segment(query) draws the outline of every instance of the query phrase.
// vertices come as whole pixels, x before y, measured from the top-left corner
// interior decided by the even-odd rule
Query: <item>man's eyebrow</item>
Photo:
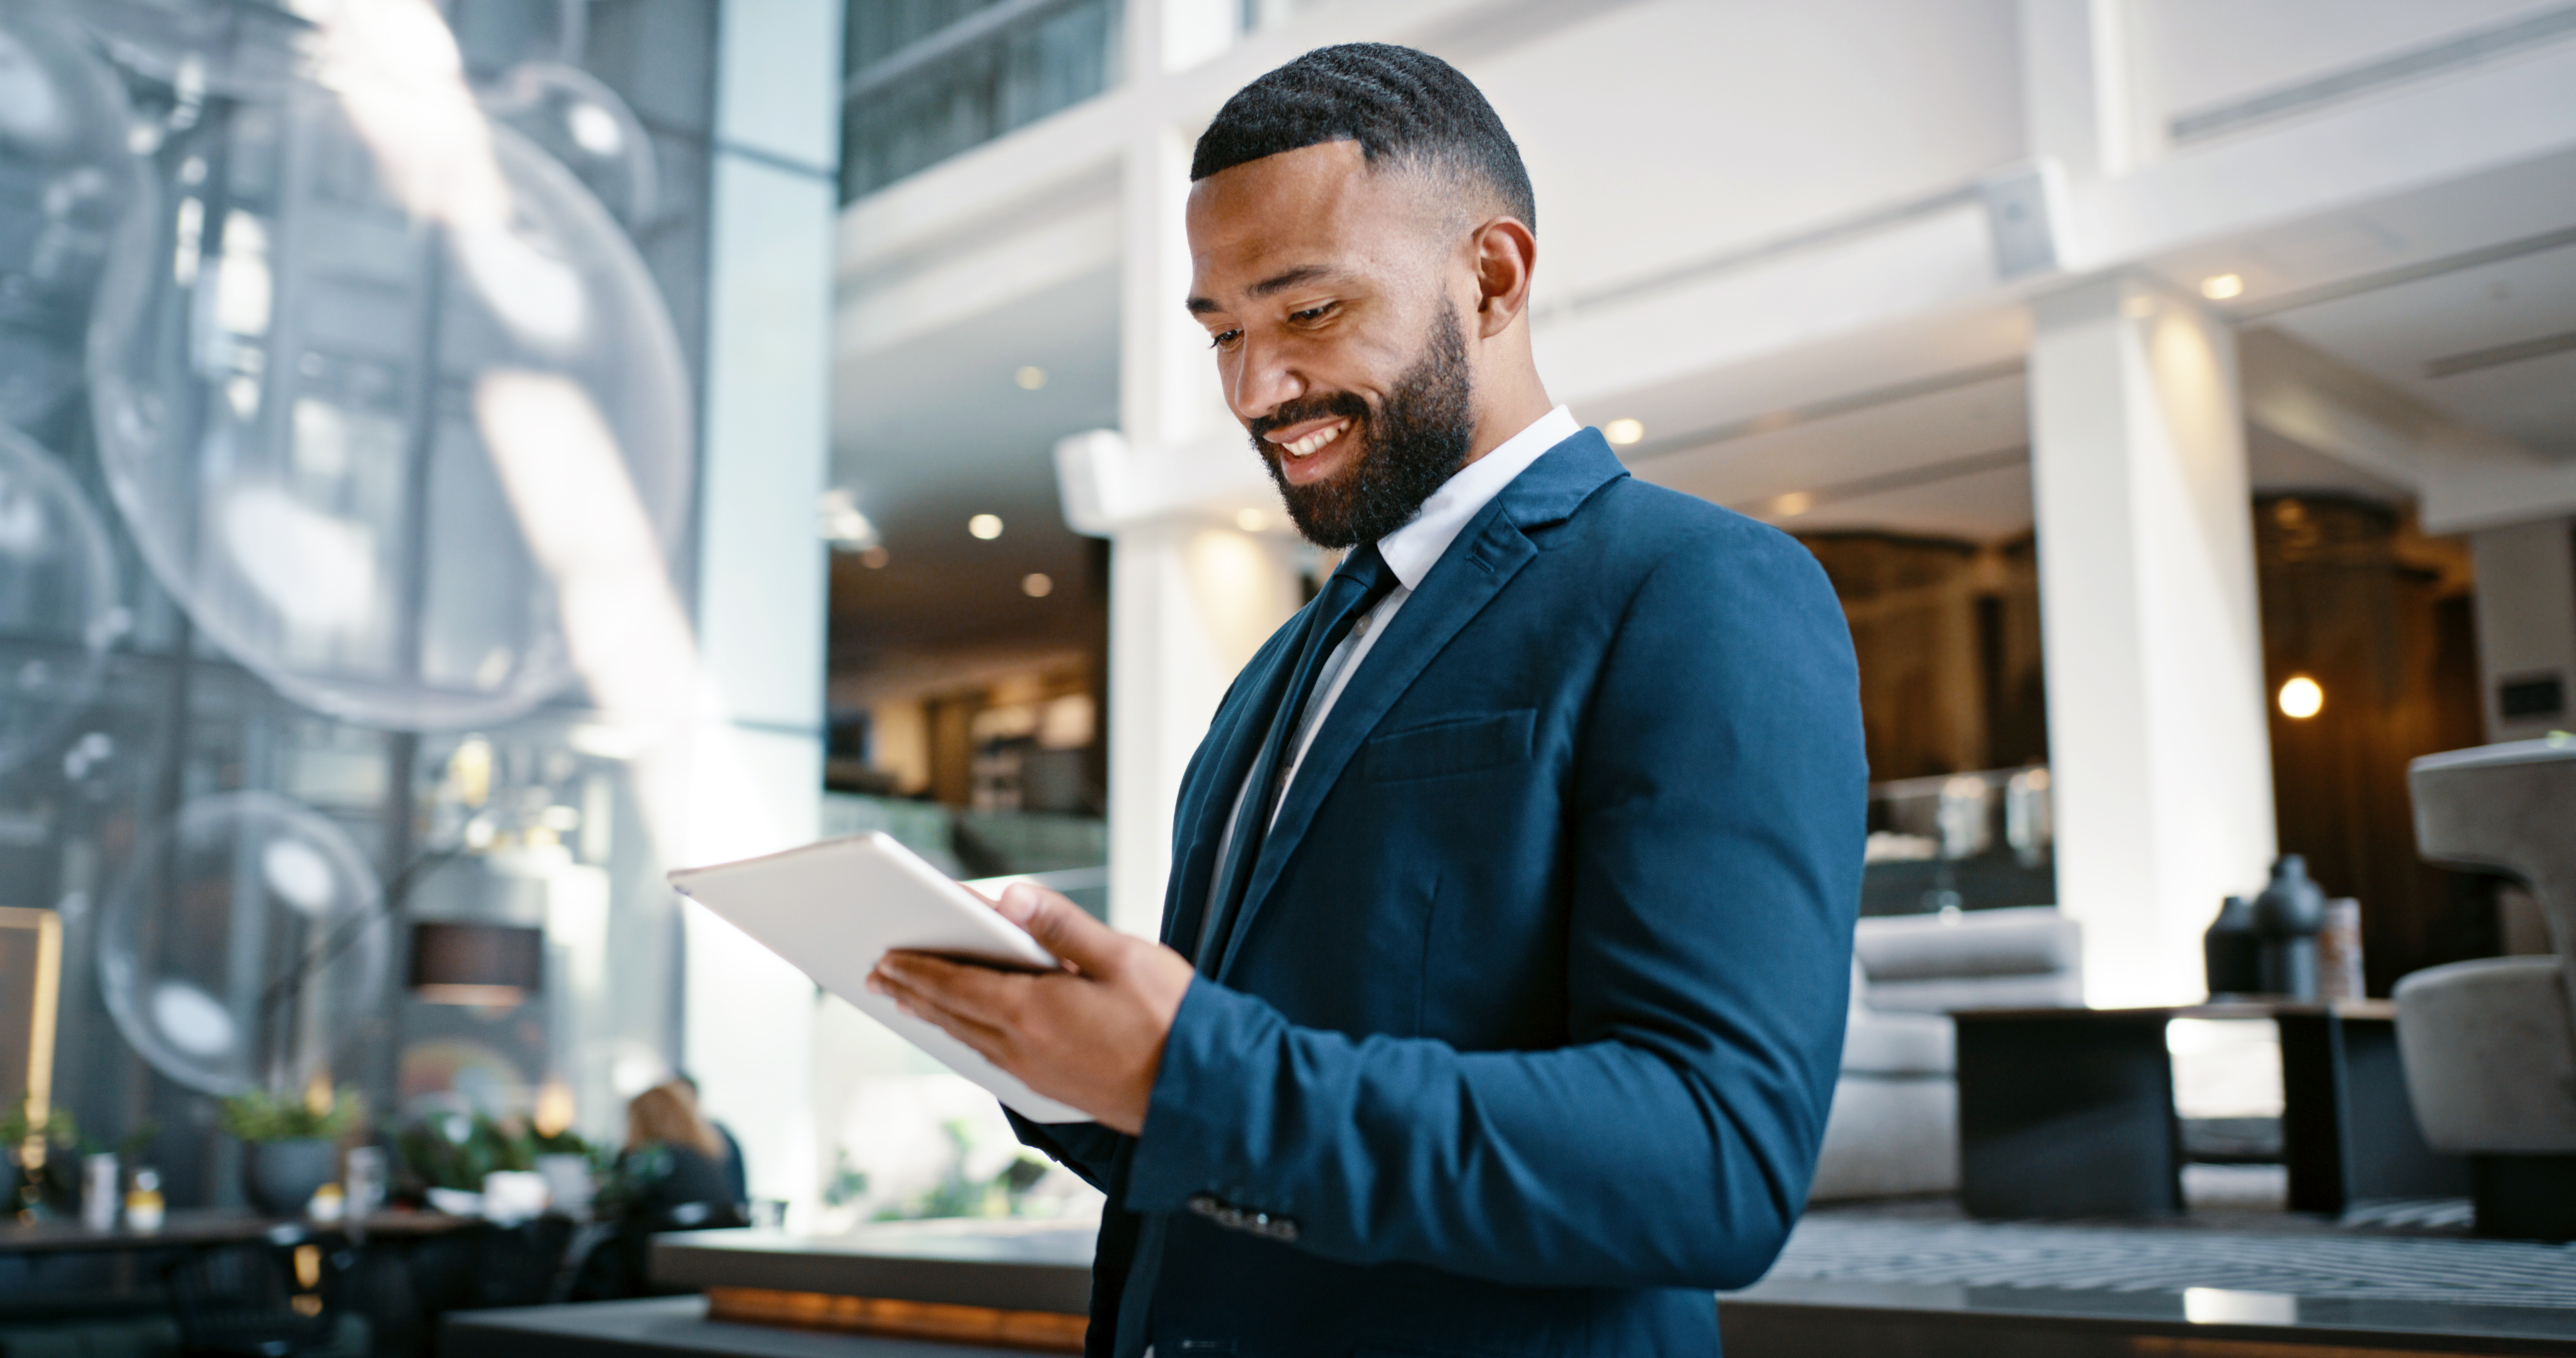
[[[1253,284],[1246,289],[1247,296],[1254,298],[1268,297],[1298,285],[1338,275],[1339,271],[1323,265],[1307,265],[1296,267]],[[1205,314],[1223,309],[1213,299],[1195,295],[1187,301],[1186,308],[1193,314]]]
[[[1336,271],[1321,265],[1308,265],[1294,268],[1254,284],[1247,289],[1247,295],[1256,298],[1267,297],[1301,284],[1332,276]]]

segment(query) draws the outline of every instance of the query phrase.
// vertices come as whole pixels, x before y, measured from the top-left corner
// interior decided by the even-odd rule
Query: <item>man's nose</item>
[[[1247,424],[1273,413],[1279,406],[1304,394],[1306,385],[1289,364],[1279,346],[1259,344],[1246,335],[1238,354],[1238,362],[1228,394],[1229,404],[1239,420]]]

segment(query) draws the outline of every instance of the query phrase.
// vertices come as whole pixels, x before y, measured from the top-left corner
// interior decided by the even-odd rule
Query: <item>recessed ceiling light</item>
[[[974,537],[981,540],[992,540],[1000,537],[1005,526],[999,516],[988,513],[981,513],[971,517],[968,523],[968,531]]]
[[[2316,716],[2322,709],[2324,695],[2320,684],[2311,677],[2300,675],[2288,679],[2280,688],[2277,699],[2279,709],[2286,716],[2299,721]]]
[[[1041,573],[1031,573],[1023,577],[1021,588],[1026,595],[1032,598],[1045,598],[1053,591],[1053,582],[1048,575]]]
[[[2212,300],[2227,300],[2240,296],[2245,290],[2244,280],[2236,273],[2225,273],[2205,278],[2199,288],[2205,297]]]
[[[1262,531],[1268,524],[1267,516],[1260,509],[1246,508],[1238,512],[1234,519],[1238,528],[1247,533],[1256,533]]]
[[[1049,379],[1048,371],[1041,367],[1031,365],[1018,368],[1013,376],[1016,384],[1024,390],[1036,391],[1045,387]]]
[[[1806,492],[1791,492],[1776,498],[1773,509],[1779,517],[1797,517],[1810,511],[1813,507],[1813,496]]]
[[[1641,440],[1645,431],[1640,421],[1632,418],[1620,418],[1608,422],[1603,428],[1604,435],[1611,444],[1623,446],[1633,444]]]

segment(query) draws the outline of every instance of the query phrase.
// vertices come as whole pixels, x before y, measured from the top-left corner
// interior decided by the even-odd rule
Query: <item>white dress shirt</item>
[[[1301,718],[1292,760],[1271,813],[1273,824],[1311,744],[1348,683],[1405,602],[1466,527],[1491,500],[1551,448],[1582,429],[1565,406],[1560,404],[1490,452],[1461,469],[1426,499],[1414,520],[1378,540],[1377,547],[1398,583],[1384,599],[1359,617],[1325,662],[1316,679],[1316,695]],[[1236,823],[1250,789],[1250,771],[1230,813],[1211,881],[1211,898],[1223,881]]]

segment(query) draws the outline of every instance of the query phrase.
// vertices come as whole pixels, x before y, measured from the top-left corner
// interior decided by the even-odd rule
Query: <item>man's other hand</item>
[[[915,952],[890,952],[878,964],[867,982],[872,990],[958,1039],[1039,1093],[1079,1109],[1116,1131],[1140,1135],[1165,1042],[1195,969],[1174,949],[1109,929],[1062,895],[1025,883],[1007,888],[994,907],[1067,964],[1062,971],[1040,974],[1006,972]]]

